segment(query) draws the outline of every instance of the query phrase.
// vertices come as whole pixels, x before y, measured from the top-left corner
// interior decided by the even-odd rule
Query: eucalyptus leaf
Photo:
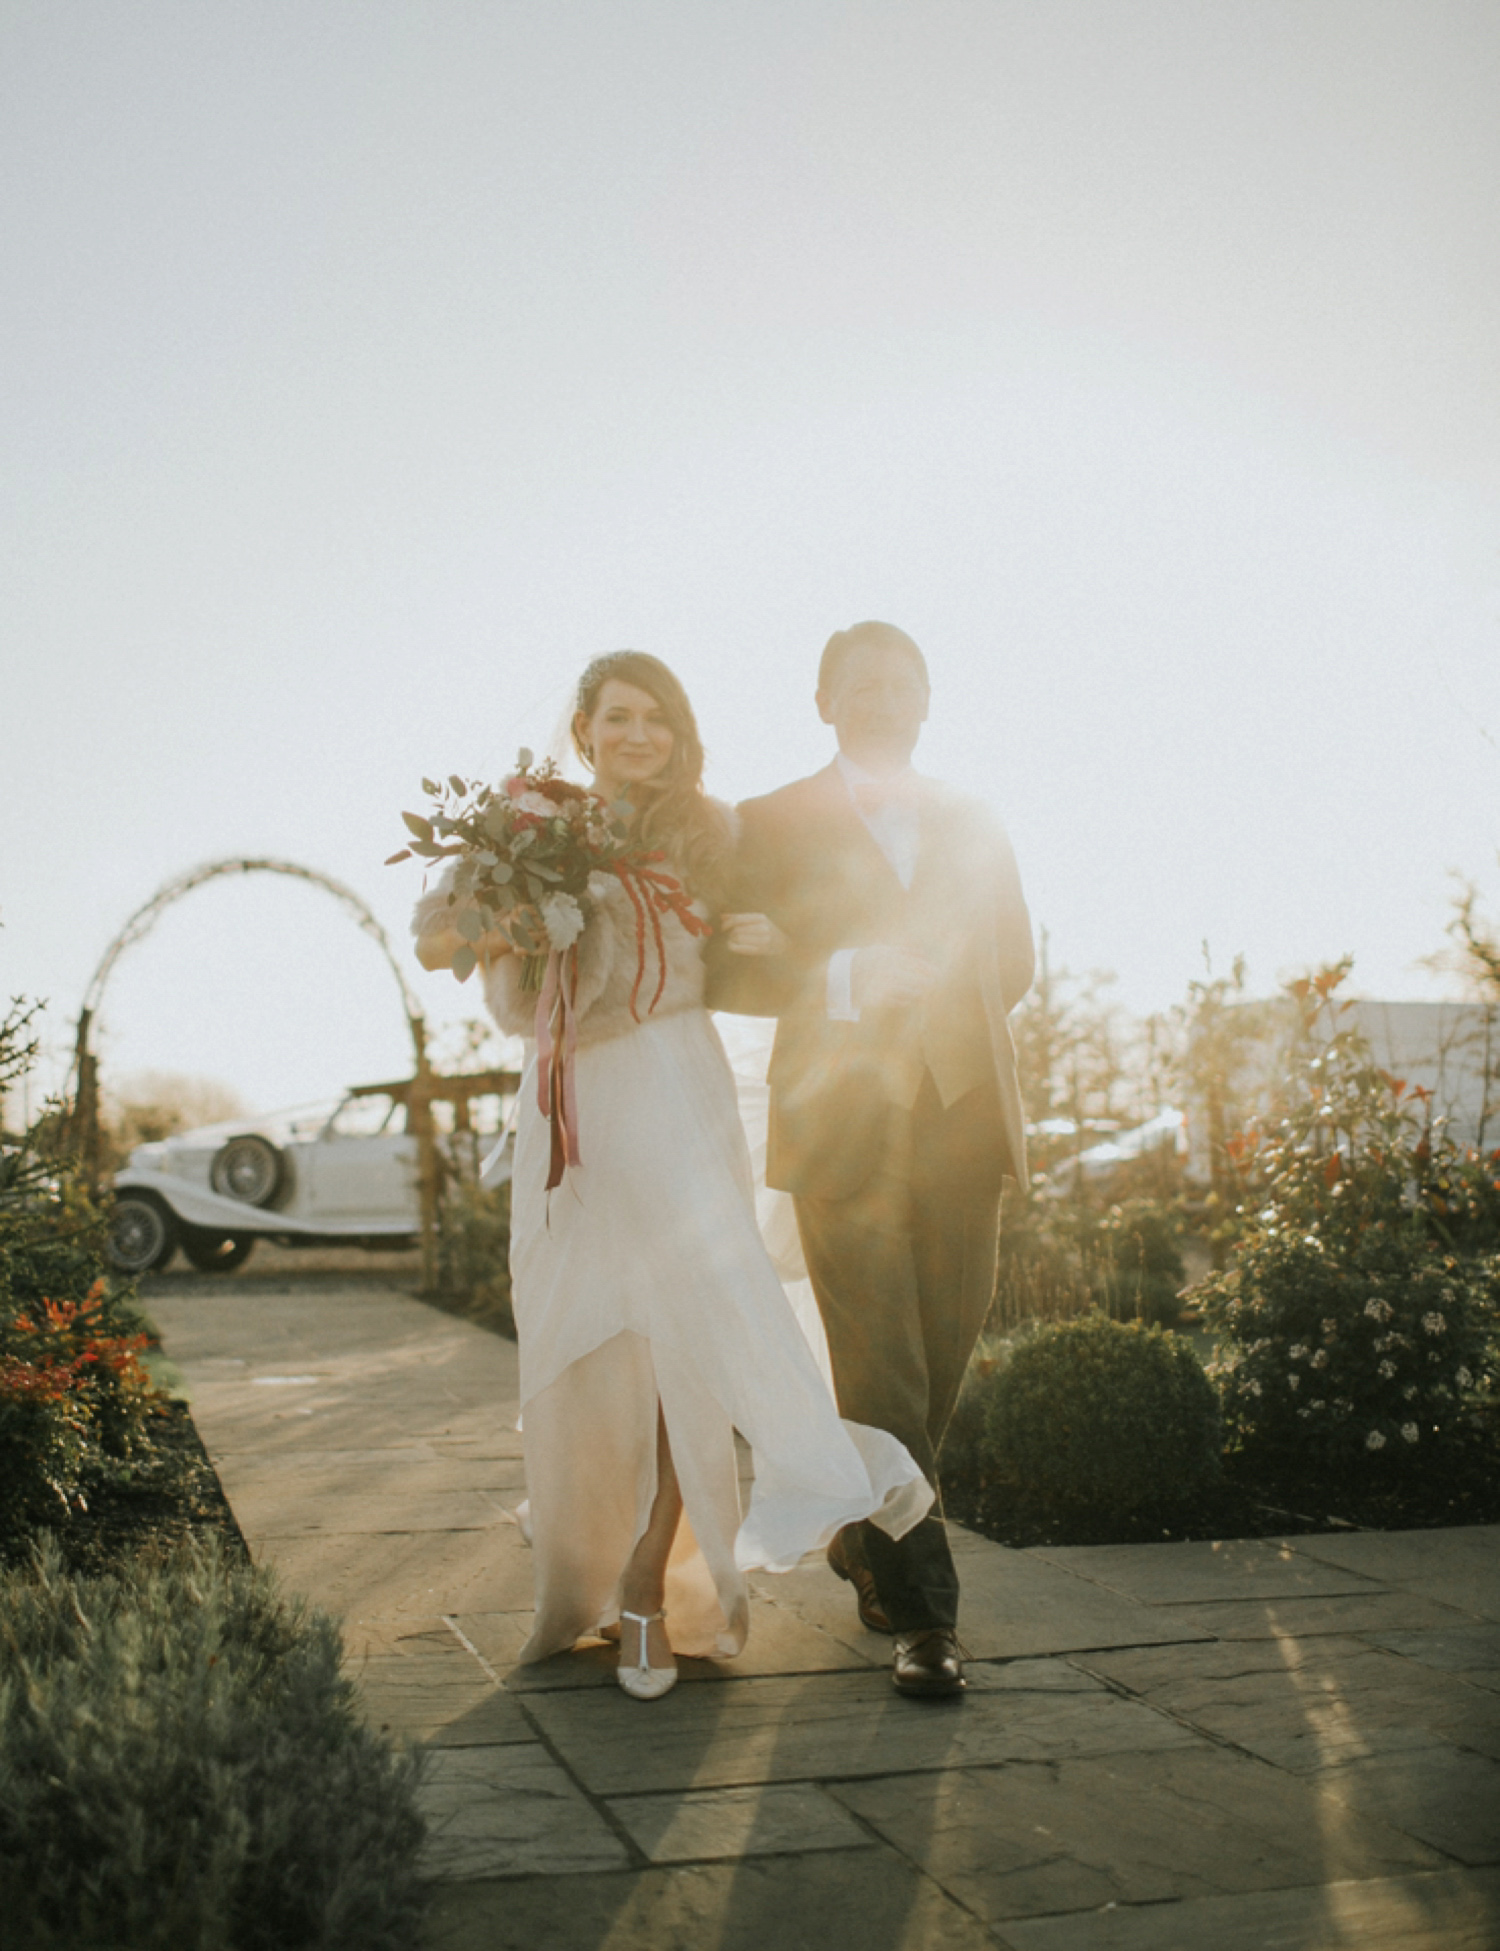
[[[538,877],[545,882],[557,885],[564,878],[560,872],[541,862],[532,862],[527,865],[526,873],[530,876]]]
[[[405,848],[387,858],[384,864],[389,865],[400,863],[412,857],[412,852],[411,848]]]
[[[425,777],[421,781],[422,790],[431,797],[437,797],[442,789],[433,781]]]
[[[477,965],[478,958],[474,948],[464,945],[455,952],[452,962],[452,972],[460,983],[466,981]]]
[[[450,774],[448,782],[455,796],[461,799],[466,796],[468,789],[467,783],[456,774]]]
[[[505,885],[512,881],[515,870],[509,862],[502,860],[497,860],[490,873],[490,878],[496,885]]]
[[[434,830],[432,821],[423,816],[403,811],[402,818],[410,832],[421,839],[430,841],[433,837]]]
[[[517,766],[518,770],[527,771],[532,767],[534,760],[532,751],[528,748],[523,747],[518,751]]]
[[[485,931],[485,920],[475,908],[469,907],[460,910],[455,921],[456,930],[465,941],[471,943],[477,942]]]

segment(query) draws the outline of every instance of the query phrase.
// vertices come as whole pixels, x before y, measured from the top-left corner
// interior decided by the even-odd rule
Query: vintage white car
[[[119,1271],[136,1274],[165,1267],[179,1246],[195,1269],[225,1272],[243,1263],[259,1238],[287,1245],[338,1244],[390,1249],[415,1243],[420,1226],[418,1139],[407,1130],[406,1106],[396,1096],[367,1087],[331,1104],[304,1106],[262,1118],[228,1121],[137,1146],[115,1178],[109,1256]],[[482,1183],[493,1186],[509,1175],[507,1147],[465,1132],[440,1138],[440,1153],[451,1163],[482,1171]]]

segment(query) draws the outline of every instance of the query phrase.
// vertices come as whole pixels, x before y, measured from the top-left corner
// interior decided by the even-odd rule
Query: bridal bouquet
[[[386,864],[417,856],[427,860],[458,859],[448,897],[455,929],[466,943],[453,956],[453,974],[464,982],[477,964],[476,941],[503,921],[520,957],[521,987],[540,993],[551,954],[569,951],[583,931],[590,907],[589,877],[642,858],[626,845],[625,809],[609,809],[600,796],[561,777],[551,760],[535,766],[531,752],[521,750],[515,772],[497,788],[451,775],[445,786],[423,779],[423,789],[437,804],[431,817],[409,812],[401,815],[413,839]]]
[[[452,972],[463,982],[478,963],[477,941],[502,924],[518,951],[520,987],[537,995],[538,1103],[553,1125],[552,1187],[569,1164],[579,1163],[572,1071],[576,1039],[577,944],[598,896],[598,875],[612,875],[623,885],[635,911],[637,970],[630,1001],[632,1016],[646,975],[648,931],[656,954],[659,978],[647,1012],[653,1011],[664,990],[668,968],[661,918],[671,912],[692,935],[707,935],[710,927],[692,910],[687,889],[660,866],[663,856],[628,841],[628,806],[609,807],[600,795],[561,777],[552,760],[536,765],[530,752],[522,748],[515,771],[496,787],[450,775],[445,785],[423,779],[423,790],[435,804],[432,814],[402,813],[411,839],[386,865],[416,857],[428,861],[457,860],[447,898],[462,945],[453,955]]]

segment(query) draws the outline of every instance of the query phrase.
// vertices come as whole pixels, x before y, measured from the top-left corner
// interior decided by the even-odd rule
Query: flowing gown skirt
[[[730,1065],[706,1011],[677,1012],[578,1051],[576,1079],[582,1161],[548,1194],[549,1130],[536,1105],[534,1059],[523,1080],[514,1169],[511,1261],[520,1350],[523,1433],[535,1567],[536,1621],[521,1661],[542,1660],[619,1617],[619,1583],[655,1501],[658,1403],[685,1503],[669,1567],[666,1601],[672,1645],[682,1654],[735,1654],[744,1643],[748,1614],[745,1571],[789,1568],[846,1523],[867,1515],[897,1537],[926,1514],[933,1493],[903,1446],[887,1433],[842,1420],[757,1231],[751,1170]],[[737,1429],[754,1452],[754,1485],[748,1514],[741,1514],[734,1436]]]

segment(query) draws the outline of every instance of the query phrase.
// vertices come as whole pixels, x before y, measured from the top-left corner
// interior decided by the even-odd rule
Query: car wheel
[[[282,1155],[266,1138],[254,1134],[246,1134],[230,1139],[214,1157],[210,1173],[211,1188],[221,1195],[257,1207],[269,1206],[281,1184],[283,1165]]]
[[[134,1275],[162,1268],[170,1259],[177,1244],[177,1227],[174,1216],[161,1202],[144,1194],[126,1191],[116,1197],[106,1248],[107,1256],[118,1272]]]
[[[233,1236],[197,1230],[183,1233],[182,1245],[185,1255],[195,1270],[208,1273],[228,1273],[248,1260],[256,1242],[254,1235]]]

